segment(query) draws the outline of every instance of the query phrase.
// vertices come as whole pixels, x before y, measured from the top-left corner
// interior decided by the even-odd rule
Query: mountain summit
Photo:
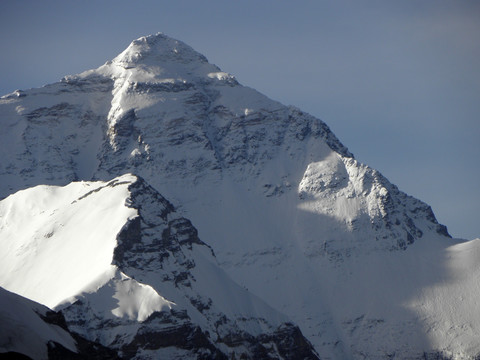
[[[478,241],[464,242],[452,238],[428,205],[400,191],[376,170],[358,162],[324,122],[296,108],[283,105],[243,85],[182,42],[160,34],[135,39],[125,51],[99,68],[68,77],[42,88],[15,92],[0,98],[1,145],[0,182],[0,219],[1,259],[5,259],[0,286],[61,311],[72,331],[130,357],[146,358],[157,351],[171,351],[179,356],[229,356],[303,358],[474,358],[479,353],[480,305],[476,304],[475,275],[479,274]],[[51,287],[46,268],[39,265],[23,278],[14,274],[31,254],[45,254],[55,244],[72,248],[89,239],[105,253],[102,268],[107,276],[85,276],[82,287],[42,293],[42,288],[25,285],[34,280]],[[80,189],[86,181],[96,195],[107,194],[112,183],[122,206],[111,207],[109,195],[90,203],[81,196],[70,200],[67,189]],[[174,336],[158,343],[158,335],[165,324],[185,326],[192,342],[178,342]],[[136,291],[152,294],[151,313],[124,301],[122,293]],[[70,235],[82,229],[98,227],[101,216],[113,225],[105,237]],[[40,227],[25,225],[35,207],[35,218],[44,221]],[[105,307],[105,293],[119,301],[118,307]],[[147,345],[138,338],[156,332]],[[182,311],[169,318],[174,302]],[[114,337],[128,323],[132,331]],[[34,194],[40,200],[33,205],[26,200]],[[209,272],[201,259],[207,255]],[[72,227],[64,231],[66,219]],[[62,309],[60,299],[70,305]],[[90,211],[98,217],[85,217]]]
[[[202,66],[218,69],[213,65],[209,64],[205,56],[197,52],[189,46],[182,42],[171,38],[161,33],[157,34],[139,38],[131,43],[123,52],[113,59],[112,63],[127,68],[142,66],[158,67],[164,69],[170,66],[177,68],[179,70],[186,70],[185,64],[197,69]]]

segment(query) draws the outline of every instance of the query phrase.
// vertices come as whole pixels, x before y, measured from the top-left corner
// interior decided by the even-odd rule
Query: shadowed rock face
[[[200,289],[195,275],[198,260],[204,262],[205,255],[213,263],[215,259],[212,249],[198,237],[198,233],[189,220],[177,214],[173,205],[142,179],[138,178],[132,182],[114,180],[82,196],[78,201],[86,200],[91,194],[100,192],[109,187],[128,186],[129,196],[125,201],[125,205],[136,210],[138,215],[127,222],[118,235],[112,262],[124,274],[122,282],[127,275],[141,284],[148,284],[160,290],[167,288],[175,304],[185,303],[188,309],[180,310],[173,308],[154,312],[143,321],[114,317],[106,319],[102,316],[94,300],[88,294],[62,310],[66,318],[56,318],[61,324],[93,341],[99,341],[104,347],[117,351],[121,357],[143,359],[148,352],[155,356],[171,356],[175,354],[184,358],[207,359],[226,359],[232,356],[249,359],[262,359],[279,358],[289,354],[290,358],[314,359],[318,358],[310,343],[304,338],[298,327],[290,323],[283,323],[279,325],[268,325],[269,329],[259,333],[249,331],[241,322],[255,323],[267,325],[268,319],[245,314],[241,317],[225,314],[216,306],[215,294],[209,295]],[[203,318],[203,325],[198,324],[198,315]],[[219,287],[214,291],[221,292],[227,291]],[[245,296],[244,289],[238,290]],[[198,254],[201,247],[203,255]],[[53,312],[50,317],[55,318]]]
[[[212,256],[214,256],[213,250],[198,237],[198,232],[189,220],[176,214],[174,206],[141,178],[128,187],[131,195],[126,203],[128,207],[137,208],[138,216],[128,222],[117,236],[118,244],[114,251],[113,263],[125,272],[134,271],[153,271],[158,272],[164,268],[163,261],[168,258],[175,258],[175,275],[164,275],[163,280],[172,280],[177,286],[180,281],[189,286],[189,270],[195,266],[194,260],[189,258],[185,251],[192,250],[192,245],[196,244],[210,250]]]

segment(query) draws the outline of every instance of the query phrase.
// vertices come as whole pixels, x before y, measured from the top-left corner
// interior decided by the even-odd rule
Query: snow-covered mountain
[[[197,231],[188,220],[178,215],[173,206],[155,190],[142,180],[131,175],[125,175],[108,182],[75,182],[64,187],[41,186],[17,192],[0,203],[2,226],[0,269],[0,283],[7,288],[61,312],[69,330],[91,341],[117,351],[119,356],[126,358],[188,358],[225,359],[232,356],[254,358],[280,358],[300,354],[302,358],[317,359],[316,354],[296,326],[292,325],[287,317],[279,313],[235,283],[217,266],[212,249],[199,239]]]
[[[474,280],[479,270],[478,241],[452,240],[445,226],[438,224],[430,206],[401,192],[377,171],[357,162],[326,124],[296,108],[284,106],[241,84],[182,42],[160,34],[135,40],[126,50],[105,65],[42,88],[15,92],[0,98],[0,157],[0,196],[5,197],[17,191],[41,184],[66,186],[64,191],[57,187],[36,187],[3,199],[0,235],[5,243],[0,253],[6,260],[0,285],[53,308],[68,300],[62,312],[76,332],[127,352],[133,335],[158,326],[158,318],[149,326],[142,326],[149,318],[138,304],[126,311],[104,304],[104,293],[118,300],[125,291],[137,292],[150,300],[154,313],[176,313],[172,301],[186,314],[188,326],[198,326],[214,347],[225,354],[238,348],[213,331],[219,317],[225,315],[228,331],[248,333],[252,342],[242,345],[248,355],[260,336],[270,336],[292,319],[322,358],[422,358],[432,356],[474,359],[480,352],[480,309],[475,300],[480,291]],[[173,230],[189,239],[186,243],[157,242],[160,233],[154,229],[169,227],[157,209],[173,207],[159,193],[175,205],[181,225]],[[266,302],[257,313],[244,305],[259,300],[239,288],[236,302],[228,299],[235,281]],[[49,249],[61,249],[84,255],[50,265]],[[251,321],[241,322],[238,314],[246,314],[255,319],[265,318],[269,326],[253,331]],[[100,198],[78,207],[85,186],[103,190],[91,194]],[[135,321],[132,331],[122,322],[122,333],[99,324],[116,322]],[[60,273],[66,287],[53,285],[49,279]],[[265,347],[280,357],[279,339]],[[301,339],[297,327],[290,324],[286,335]],[[95,248],[93,265],[82,260]],[[109,241],[97,243],[91,229]],[[191,300],[199,297],[201,306],[199,310]],[[14,253],[24,260],[12,264]],[[215,268],[210,274],[204,267],[206,263]],[[203,259],[213,250],[217,258]],[[69,218],[69,229],[59,225]],[[218,278],[212,289],[211,273]],[[102,182],[70,183],[78,180]],[[42,199],[32,204],[28,198]],[[23,246],[33,240],[36,246]]]

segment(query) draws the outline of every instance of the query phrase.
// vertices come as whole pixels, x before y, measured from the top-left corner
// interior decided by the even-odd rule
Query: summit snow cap
[[[118,65],[133,66],[143,64],[156,64],[168,62],[179,62],[184,64],[189,63],[208,63],[206,57],[192,49],[191,47],[180,41],[169,37],[160,32],[154,35],[144,36],[135,40],[120,54],[112,61]]]
[[[206,57],[181,41],[169,37],[161,33],[142,37],[133,41],[126,49],[113,59],[97,69],[84,72],[79,76],[84,78],[93,75],[103,75],[118,79],[125,79],[130,83],[169,84],[182,84],[204,82],[219,81],[233,85],[238,84],[233,76],[223,72],[215,65],[209,63]]]

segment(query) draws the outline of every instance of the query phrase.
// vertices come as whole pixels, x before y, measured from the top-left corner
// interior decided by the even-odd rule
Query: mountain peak
[[[128,88],[132,84],[160,84],[177,86],[192,83],[218,81],[233,85],[238,84],[232,75],[224,73],[215,65],[208,62],[207,58],[183,42],[167,36],[162,33],[158,33],[154,35],[144,36],[132,41],[128,47],[113,59],[96,69],[86,71],[77,75],[67,76],[61,81],[70,83],[103,77],[114,79],[116,83],[114,93],[124,87]]]
[[[0,158],[0,197],[38,184],[68,185],[64,188],[43,186],[18,192],[0,202],[0,285],[54,307],[80,294],[87,294],[71,306],[66,320],[82,334],[105,339],[107,345],[123,346],[129,359],[138,348],[148,357],[150,343],[173,348],[179,358],[200,358],[189,351],[194,343],[212,359],[216,343],[226,349],[243,347],[236,336],[244,332],[250,339],[287,321],[270,309],[258,313],[259,305],[242,290],[243,285],[298,324],[323,358],[382,358],[394,355],[400,358],[478,357],[480,320],[478,289],[480,242],[456,244],[426,204],[402,192],[377,171],[358,162],[323,122],[299,109],[283,105],[239,83],[182,42],[160,34],[135,39],[117,58],[102,66],[44,87],[0,98]],[[258,344],[270,344],[271,332],[255,340]],[[151,332],[172,327],[186,331],[155,333]],[[154,357],[174,358],[168,349]],[[125,327],[125,337],[108,325]],[[275,341],[267,346],[275,352],[280,342]],[[105,307],[103,297],[108,295],[109,307]],[[177,213],[168,201],[179,205]],[[282,358],[306,358],[299,354]]]
[[[191,48],[191,47],[180,41],[172,38],[162,33],[156,33],[158,34],[141,37],[135,40],[121,53],[113,60],[113,63],[129,67],[141,64],[146,65],[156,65],[167,62],[194,63],[207,63],[208,61],[205,57]]]

